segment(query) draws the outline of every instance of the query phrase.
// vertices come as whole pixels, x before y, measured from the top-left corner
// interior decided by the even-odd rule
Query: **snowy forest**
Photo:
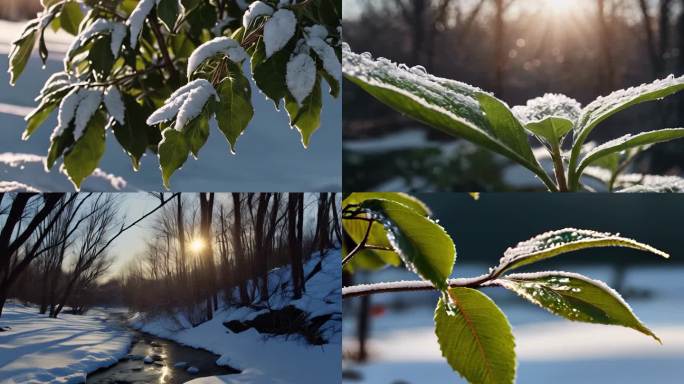
[[[289,373],[262,364],[283,364],[301,358],[321,359],[321,368],[338,365],[341,325],[338,197],[336,193],[118,194],[94,193],[53,194],[6,193],[0,195],[1,296],[4,310],[0,319],[0,343],[22,347],[23,358],[40,362],[33,369],[21,370],[21,357],[0,353],[0,379],[51,381],[44,378],[70,381],[97,371],[87,382],[111,382],[115,380],[155,380],[159,377],[171,377],[170,382],[183,382],[197,374],[232,373],[224,380],[266,380],[274,374],[299,382],[294,371]],[[165,343],[168,339],[218,355],[205,368],[187,361],[178,361]],[[82,350],[78,333],[64,346],[59,327],[76,322],[84,327],[71,330],[106,336],[96,352]],[[42,332],[50,340],[45,346],[24,335]],[[264,344],[277,356],[260,362]],[[44,346],[43,358],[35,356]],[[180,373],[170,375],[170,366]],[[148,341],[154,334],[160,341]],[[50,367],[50,357],[58,364]]]

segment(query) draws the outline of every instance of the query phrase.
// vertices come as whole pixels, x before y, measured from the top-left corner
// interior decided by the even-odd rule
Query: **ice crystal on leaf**
[[[560,117],[575,122],[581,114],[581,107],[580,103],[573,99],[561,94],[556,94],[548,93],[543,96],[529,100],[524,106],[515,106],[512,109],[517,118],[521,120],[524,124],[538,122],[551,117]]]

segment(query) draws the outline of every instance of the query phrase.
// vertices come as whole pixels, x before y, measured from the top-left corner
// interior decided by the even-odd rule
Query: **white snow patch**
[[[526,105],[522,106],[516,106],[512,108],[513,113],[525,124],[536,123],[551,117],[560,117],[571,121],[576,122],[580,115],[581,111],[581,104],[574,99],[561,94],[556,94],[548,93],[543,96],[535,98],[527,101]]]
[[[288,89],[299,105],[310,95],[315,85],[316,79],[316,66],[314,61],[307,53],[300,53],[291,58],[287,65],[286,80]]]
[[[210,82],[204,79],[196,79],[175,91],[166,101],[162,107],[149,116],[146,122],[149,125],[153,125],[176,118],[176,123],[174,128],[181,132],[187,123],[199,115],[207,102],[212,95],[218,102],[218,95]]]
[[[284,47],[294,35],[297,22],[295,14],[291,11],[286,9],[280,9],[274,13],[272,17],[267,21],[264,27],[264,41],[267,59]]]
[[[341,64],[335,52],[334,48],[325,42],[322,37],[314,36],[310,36],[307,39],[307,43],[316,53],[323,63],[323,67],[327,73],[337,80],[341,80]]]
[[[107,32],[111,33],[111,41],[110,45],[111,51],[114,56],[117,56],[120,50],[124,38],[126,34],[126,27],[121,23],[101,18],[92,23],[75,38],[67,51],[67,57],[71,57],[74,51],[79,48],[89,40],[95,36]]]
[[[237,41],[227,37],[218,37],[206,42],[195,49],[188,60],[187,70],[188,78],[190,78],[196,69],[206,60],[218,54],[222,53],[229,57],[229,59],[237,63],[241,62],[247,58],[247,54]]]
[[[120,92],[116,86],[110,86],[105,90],[104,97],[104,104],[109,114],[118,122],[123,125],[125,122],[125,108]]]
[[[52,134],[51,139],[61,134],[68,126],[73,119],[76,113],[76,110],[81,99],[79,87],[75,87],[61,100],[58,112],[58,122]]]
[[[155,0],[141,0],[131,14],[125,24],[129,27],[130,33],[130,45],[134,50],[136,47],[138,42],[139,36],[142,30],[145,20],[151,11],[155,4]]]
[[[271,6],[261,1],[255,1],[249,5],[249,8],[245,12],[243,16],[243,25],[246,30],[256,18],[263,16],[269,16],[273,14],[274,10]]]
[[[40,192],[39,190],[33,187],[23,183],[15,181],[6,181],[0,180],[0,192]]]
[[[77,140],[81,137],[89,121],[98,108],[102,100],[103,92],[99,90],[87,89],[82,89],[79,93],[81,99],[76,111],[75,120],[74,139]]]

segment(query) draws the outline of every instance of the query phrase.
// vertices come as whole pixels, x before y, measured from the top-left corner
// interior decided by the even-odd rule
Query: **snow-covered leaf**
[[[131,48],[135,49],[137,46],[139,37],[147,17],[152,10],[155,4],[155,0],[140,0],[136,7],[130,15],[126,22],[130,32],[129,40]]]
[[[209,119],[214,112],[211,103],[205,105],[197,116],[189,120],[187,124],[184,125],[183,132],[189,147],[190,151],[195,158],[198,158],[200,149],[205,145],[209,136]]]
[[[134,170],[138,170],[140,165],[140,160],[150,144],[149,136],[148,134],[149,130],[157,130],[157,127],[148,127],[144,120],[146,115],[146,110],[137,103],[131,96],[126,95],[123,97],[124,109],[124,119],[121,124],[117,119],[112,119],[110,123],[115,136],[117,140],[129,156],[132,162]],[[107,99],[105,96],[105,104]]]
[[[266,58],[264,42],[260,41],[257,46],[251,60],[253,77],[260,91],[273,101],[277,110],[281,101],[287,93],[286,76],[286,69],[291,53],[290,49],[286,48],[281,50],[269,58]]]
[[[38,33],[34,28],[29,33],[22,36],[21,38],[14,42],[9,55],[9,67],[8,71],[10,74],[10,83],[14,85],[24,70],[34,48]]]
[[[508,275],[497,280],[497,283],[531,302],[536,304],[554,314],[572,321],[624,326],[634,329],[655,339],[660,342],[659,338],[636,317],[629,306],[618,293],[601,281],[593,280],[579,274],[564,272],[551,271],[547,272]]]
[[[448,294],[450,303],[445,303],[441,297],[435,311],[435,330],[442,354],[453,369],[471,383],[488,384],[514,384],[516,368],[514,337],[509,323],[506,317],[494,302],[484,294],[476,290],[468,288],[450,288]]]
[[[45,122],[50,115],[57,107],[57,103],[55,102],[45,101],[47,102],[41,102],[41,104],[28,115],[24,118],[27,122],[27,126],[22,136],[22,140],[26,140],[34,133],[37,128]]]
[[[197,79],[192,81],[175,91],[165,102],[163,106],[150,115],[146,121],[148,125],[154,125],[171,120],[176,117],[175,129],[178,131],[183,131],[186,125],[200,114],[212,96],[218,101],[218,96],[214,88],[209,81],[202,79]]]
[[[615,183],[623,187],[617,192],[624,193],[684,193],[684,179],[680,177],[674,176],[646,175],[636,174],[631,174],[627,175],[620,175]]]
[[[116,120],[121,124],[125,124],[125,107],[122,98],[121,94],[116,86],[112,85],[105,90],[104,97],[104,104],[110,116]]]
[[[272,17],[265,23],[263,36],[265,47],[266,57],[269,58],[286,46],[289,41],[291,40],[295,33],[297,22],[296,16],[292,11],[285,9],[280,9],[274,13]]]
[[[79,3],[75,1],[71,0],[64,3],[60,12],[60,17],[59,19],[61,28],[74,36],[78,34],[79,26],[84,16]]]
[[[103,94],[101,90],[87,89],[83,89],[79,91],[80,100],[76,110],[74,120],[74,137],[77,142],[83,134],[87,126],[90,126],[90,120],[98,109],[102,101]]]
[[[316,79],[312,92],[299,104],[290,94],[286,95],[286,101],[285,106],[290,118],[290,125],[298,130],[302,138],[302,143],[305,148],[309,146],[311,137],[316,130],[320,127],[320,118],[322,107],[322,95],[320,82]]]
[[[64,169],[67,175],[78,191],[83,180],[94,172],[104,154],[105,148],[105,130],[106,118],[102,112],[97,112],[87,121],[87,127],[81,137],[77,139],[73,146],[68,150],[64,156]],[[91,102],[87,102],[88,107]]]
[[[238,42],[233,39],[226,37],[217,37],[201,45],[193,51],[192,55],[189,57],[187,67],[187,73],[189,80],[197,68],[208,59],[220,54],[227,56],[232,62],[239,63],[246,59],[247,55],[245,51]]]
[[[317,73],[316,64],[312,58],[306,53],[300,53],[293,56],[289,61],[286,68],[286,83],[289,91],[300,106],[303,102],[311,93],[317,80]]]
[[[229,142],[232,153],[235,153],[237,140],[243,134],[254,114],[254,109],[251,103],[251,87],[248,80],[242,73],[242,69],[234,63],[229,63],[230,76],[221,81],[217,89],[220,101],[216,113],[216,117],[219,129],[221,130]]]
[[[325,42],[322,38],[316,36],[307,38],[307,44],[317,55],[321,60],[323,64],[323,69],[332,77],[338,81],[341,81],[341,64],[335,52],[334,48]]]
[[[567,228],[561,230],[546,232],[531,239],[520,243],[513,247],[506,250],[496,271],[501,273],[563,254],[584,249],[606,247],[615,247],[630,248],[651,253],[669,259],[669,254],[645,244],[640,243],[632,239],[623,237],[618,234],[613,234],[581,229]]]
[[[261,1],[255,1],[250,4],[248,8],[245,12],[243,16],[243,27],[247,30],[257,18],[265,16],[271,16],[275,10],[271,6]]]

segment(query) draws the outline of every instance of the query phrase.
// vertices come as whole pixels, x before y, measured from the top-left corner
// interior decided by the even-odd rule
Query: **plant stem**
[[[366,243],[369,237],[373,223],[375,223],[373,221],[369,221],[369,223],[364,236],[363,240],[344,258],[342,262],[342,266],[344,266],[359,252],[366,247]]]
[[[342,292],[343,299],[360,296],[394,292],[423,291],[438,290],[430,282],[421,280],[417,281],[401,281],[382,283],[364,284],[347,287],[343,287]],[[469,278],[450,279],[448,282],[449,287],[459,287],[478,288],[496,286],[500,285],[499,281],[491,274],[486,274],[477,277]]]
[[[562,156],[560,147],[558,143],[553,143],[551,153],[554,166],[554,171],[558,186],[560,192],[567,192],[569,191],[565,175],[565,171]]]
[[[173,61],[170,56],[164,37],[161,31],[161,28],[156,15],[149,18],[151,28],[154,34],[159,46],[166,67],[171,73],[171,77],[174,81],[179,79],[179,74],[173,63]]]

